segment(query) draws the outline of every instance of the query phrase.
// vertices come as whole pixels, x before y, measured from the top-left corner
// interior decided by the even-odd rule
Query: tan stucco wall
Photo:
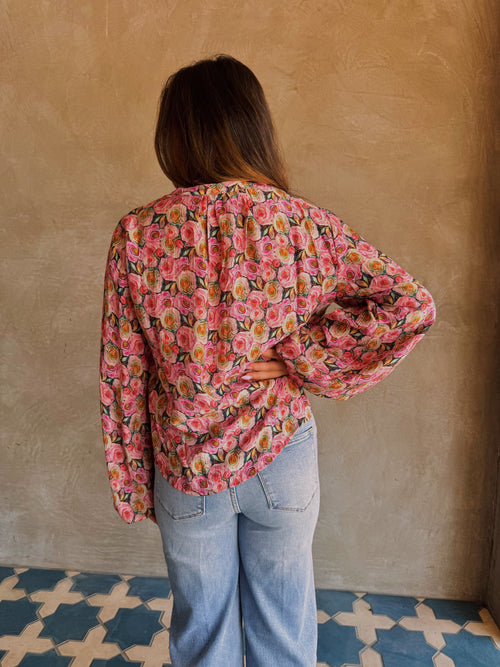
[[[483,596],[490,562],[499,430],[493,388],[498,376],[495,321],[498,296],[497,230],[492,193],[494,0],[316,1],[209,1],[99,0],[37,2],[6,0],[0,4],[3,39],[1,104],[5,119],[2,209],[2,433],[0,563],[144,574],[165,573],[157,528],[150,521],[127,527],[113,511],[103,456],[98,407],[98,354],[104,266],[112,231],[118,219],[136,205],[146,203],[172,189],[155,162],[152,140],[157,101],[163,81],[175,69],[200,57],[226,51],[248,63],[263,83],[277,124],[295,189],[334,212],[420,279],[436,297],[439,318],[428,336],[391,376],[374,389],[345,403],[310,397],[319,428],[322,506],[314,547],[317,585],[355,590],[471,599]]]

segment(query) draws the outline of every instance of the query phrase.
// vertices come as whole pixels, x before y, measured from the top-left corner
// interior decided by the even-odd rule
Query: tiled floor
[[[2,667],[116,667],[127,665],[137,667],[162,667],[169,664],[168,633],[172,601],[168,579],[161,578],[82,573],[73,571],[0,567],[0,658]],[[500,633],[486,608],[473,602],[403,597],[318,589],[318,667],[500,667]]]

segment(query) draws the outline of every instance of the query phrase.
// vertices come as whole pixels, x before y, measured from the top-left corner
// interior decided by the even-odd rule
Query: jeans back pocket
[[[303,424],[291,438],[289,442],[271,463],[258,473],[270,509],[299,512],[305,511],[311,502],[319,487],[319,480],[317,454],[317,430],[314,421],[310,420],[311,423]]]
[[[165,512],[174,520],[185,519],[203,515],[205,512],[205,496],[194,496],[183,492],[172,486],[167,479],[164,478],[156,466],[155,473],[154,491],[155,505],[159,503]]]

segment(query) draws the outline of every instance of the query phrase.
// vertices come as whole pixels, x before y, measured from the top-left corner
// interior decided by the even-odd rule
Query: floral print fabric
[[[388,375],[424,335],[435,319],[435,307],[430,293],[401,267],[363,239],[329,211],[267,185],[238,181],[182,188],[126,215],[118,224],[113,235],[106,265],[100,365],[101,416],[106,457],[115,507],[125,522],[154,518],[153,489],[154,461],[170,484],[191,495],[215,494],[247,480],[268,465],[282,450],[298,427],[313,416],[306,391],[342,401],[369,388]],[[273,346],[286,363],[289,375],[270,380],[252,381],[241,379],[249,365]]]

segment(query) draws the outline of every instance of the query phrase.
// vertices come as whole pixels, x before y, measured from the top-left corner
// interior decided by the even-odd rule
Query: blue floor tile
[[[159,621],[161,612],[150,610],[144,607],[139,607],[135,609],[120,609],[114,618],[108,621],[104,624],[108,631],[104,640],[106,642],[117,642],[121,648],[125,649],[135,644],[145,645],[149,645],[154,634],[163,628]]]
[[[355,628],[348,626],[341,626],[333,620],[330,620],[325,623],[318,625],[318,643],[317,658],[319,662],[325,662],[332,667],[342,667],[343,663],[352,664],[359,664],[360,660],[359,655],[359,651],[366,645],[356,637]]]
[[[137,576],[130,579],[128,583],[130,587],[128,595],[132,596],[134,595],[140,597],[143,602],[145,602],[153,598],[167,598],[171,590],[168,578],[164,577],[147,577]]]
[[[56,654],[55,650],[52,650],[43,654],[26,654],[17,667],[68,667],[72,661],[72,657],[64,657]]]
[[[70,590],[81,592],[84,596],[89,596],[97,593],[102,594],[108,594],[113,587],[114,586],[123,580],[120,576],[112,574],[79,573],[79,574],[73,576],[72,578],[75,583]]]
[[[83,640],[90,629],[98,625],[97,615],[99,611],[99,607],[91,607],[83,600],[74,604],[61,604],[55,612],[44,619],[44,627],[39,636],[42,637],[50,637],[54,639],[55,643],[60,643],[67,640]]]
[[[443,633],[447,645],[441,652],[455,661],[455,667],[500,667],[500,651],[498,650],[490,637],[480,636],[476,636],[464,630],[455,635],[448,633]]]
[[[345,591],[339,591],[324,589],[316,589],[316,600],[318,610],[324,610],[328,615],[332,616],[338,612],[353,612],[353,602],[359,598],[351,592]]]
[[[435,648],[429,645],[426,641],[422,632],[414,631],[409,631],[397,625],[388,630],[381,629],[377,629],[378,640],[373,644],[373,648],[382,655],[384,667],[434,667],[432,656],[437,652]]]
[[[4,579],[14,574],[14,569],[9,567],[2,567],[4,566],[0,567],[0,582]]]
[[[138,662],[133,662],[125,660],[122,656],[117,656],[113,658],[108,660],[94,659],[89,667],[124,667],[122,666],[131,667],[140,667],[144,663]]]
[[[479,612],[483,605],[479,603],[467,601],[458,601],[438,599],[425,599],[424,603],[434,611],[436,618],[455,621],[458,625],[463,625],[469,621],[482,621]]]
[[[66,573],[62,570],[50,570],[36,569],[32,568],[18,575],[19,580],[14,589],[24,589],[28,593],[32,593],[38,590],[53,590],[57,583],[66,577]]]
[[[29,569],[20,574],[16,587],[23,597],[18,600],[0,600],[0,636],[4,637],[0,653],[0,663],[5,664],[10,661],[20,667],[71,667],[75,658],[58,655],[57,648],[43,654],[27,653],[14,660],[18,636],[28,624],[38,619],[45,625],[38,636],[50,638],[55,645],[67,640],[84,641],[89,630],[100,625],[98,618],[100,608],[89,605],[86,599],[68,605],[62,596],[57,611],[44,618],[38,616],[42,602],[31,602],[29,593],[39,590],[51,590],[68,575],[62,570]],[[77,573],[70,578],[73,582],[71,590],[80,592],[85,596],[96,594],[108,595],[117,584],[126,580],[129,587],[129,596],[138,596],[144,603],[133,609],[119,608],[114,618],[102,624],[106,631],[104,642],[118,644],[123,650],[135,645],[150,645],[156,633],[164,628],[160,623],[161,611],[148,609],[146,603],[153,598],[167,598],[171,592],[168,578],[136,576],[126,579],[116,574]],[[436,649],[426,642],[423,632],[406,630],[399,624],[390,629],[376,629],[377,639],[371,646],[381,655],[383,667],[435,667],[432,657],[437,655]],[[341,612],[354,612],[353,603],[360,597],[368,603],[374,615],[385,615],[397,621],[406,616],[415,617],[419,601],[414,597],[375,594],[357,595],[351,591],[316,589],[317,608],[331,616]],[[332,619],[318,625],[318,660],[332,667],[350,665],[361,666],[365,644],[357,638],[356,627],[342,625]],[[500,652],[490,636],[474,635],[462,628],[458,634],[443,633],[446,643],[441,653],[454,661],[454,667],[500,667]],[[451,620],[463,627],[469,621],[483,622],[480,613],[483,603],[428,598],[423,601],[435,614],[437,632],[441,620]],[[91,667],[141,667],[141,662],[129,661],[121,654],[109,660],[89,656],[85,664]],[[0,580],[15,574],[13,567],[0,567]],[[167,667],[163,655],[157,655],[155,664]]]
[[[413,617],[417,616],[415,608],[419,602],[416,598],[410,597],[390,595],[372,594],[366,594],[363,598],[370,606],[374,614],[388,616],[396,621],[400,620],[404,616],[409,616]]]
[[[20,634],[26,625],[38,619],[36,611],[40,608],[40,603],[33,603],[26,597],[14,601],[4,600],[0,602],[0,634],[11,635]]]

